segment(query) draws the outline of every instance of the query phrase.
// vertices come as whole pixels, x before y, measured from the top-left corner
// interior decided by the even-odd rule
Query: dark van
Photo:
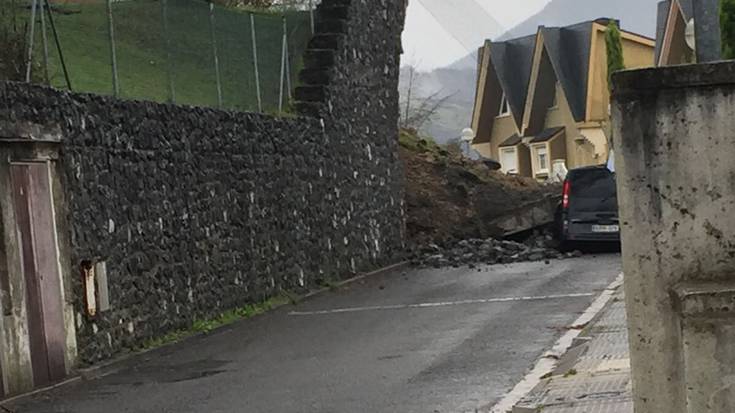
[[[573,169],[569,171],[563,185],[563,198],[556,215],[556,222],[559,239],[563,247],[572,242],[584,241],[620,242],[620,233],[615,175],[605,166],[594,166]]]

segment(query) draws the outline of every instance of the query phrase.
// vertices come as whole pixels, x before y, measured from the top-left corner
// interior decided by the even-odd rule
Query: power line
[[[424,7],[449,35],[453,38],[468,52],[473,51],[480,47],[486,38],[492,38],[504,33],[504,27],[481,6],[474,0],[419,0]]]

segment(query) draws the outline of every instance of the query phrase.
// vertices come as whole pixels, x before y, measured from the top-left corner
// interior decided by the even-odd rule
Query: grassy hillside
[[[113,3],[117,56],[121,95],[126,98],[166,101],[169,95],[167,51],[161,15],[161,2],[148,0],[128,0]],[[196,0],[168,0],[168,29],[177,103],[207,106],[217,106],[217,93],[211,41],[208,3]],[[82,3],[54,3],[54,17],[74,90],[102,94],[112,94],[112,81],[105,2],[98,0]],[[257,107],[252,51],[250,18],[247,13],[217,7],[215,13],[217,46],[219,55],[224,107],[254,111]],[[265,111],[277,108],[280,77],[282,30],[281,15],[258,13],[256,19],[261,89]],[[310,37],[309,15],[302,12],[287,13],[292,78],[294,83],[301,56]],[[50,60],[51,84],[57,87],[66,87],[56,51],[53,47]],[[37,30],[36,42],[37,52],[41,50],[41,30]]]

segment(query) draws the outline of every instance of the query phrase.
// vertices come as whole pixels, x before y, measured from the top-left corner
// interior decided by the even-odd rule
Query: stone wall
[[[304,116],[284,117],[168,105],[70,93],[16,83],[0,83],[0,129],[32,131],[25,138],[39,138],[49,130],[61,137],[60,150],[70,244],[79,361],[93,363],[169,331],[189,326],[194,319],[210,317],[226,310],[264,299],[282,290],[303,291],[326,279],[344,277],[398,261],[403,247],[403,176],[397,151],[398,95],[397,89],[401,34],[405,9],[404,0],[324,0],[318,11],[318,31],[305,58],[297,107]],[[86,260],[106,262],[111,309],[91,318],[85,315],[79,266]]]

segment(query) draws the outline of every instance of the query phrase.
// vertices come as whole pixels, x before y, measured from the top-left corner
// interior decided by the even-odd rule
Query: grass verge
[[[190,328],[177,330],[171,332],[163,336],[147,340],[140,346],[140,350],[150,350],[170,344],[175,343],[192,336],[200,334],[207,334],[219,328],[232,324],[236,322],[254,317],[286,304],[293,303],[297,300],[292,294],[286,293],[282,294],[259,303],[251,304],[238,308],[226,311],[211,319],[198,319],[193,322]]]

